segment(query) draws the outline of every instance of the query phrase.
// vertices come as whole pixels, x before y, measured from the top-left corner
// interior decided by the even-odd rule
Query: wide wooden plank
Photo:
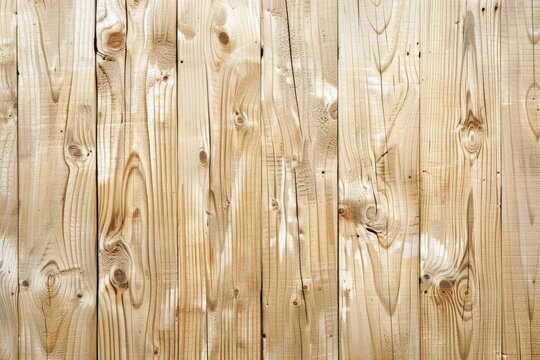
[[[261,159],[260,120],[260,50],[259,21],[260,9],[258,1],[238,0],[234,1],[211,1],[204,15],[208,37],[203,37],[208,89],[209,149],[202,148],[199,154],[199,160],[209,171],[209,182],[207,210],[208,230],[208,250],[205,261],[207,320],[207,345],[209,358],[256,359],[260,357],[261,327],[260,291],[261,285]]]
[[[18,270],[18,231],[17,136],[17,75],[16,0],[0,0],[0,325],[0,359],[18,359],[18,325],[17,312]]]
[[[540,278],[540,223],[536,217],[540,210],[540,109],[540,88],[539,81],[536,77],[537,60],[540,60],[538,45],[540,26],[540,4],[531,0],[507,0],[502,5],[501,50],[501,107],[502,159],[503,277],[504,304],[503,315],[503,359],[540,359],[540,286],[536,283]]]
[[[209,254],[209,206],[210,202],[209,183],[210,171],[209,167],[210,141],[209,83],[206,52],[215,36],[212,32],[209,14],[211,10],[210,0],[183,0],[178,3],[177,59],[178,63],[178,145],[178,207],[179,225],[178,232],[179,300],[179,335],[180,359],[207,358],[207,287],[211,280],[206,266]]]
[[[263,155],[263,294],[263,356],[270,359],[338,358],[337,243],[337,1],[311,1],[263,0],[263,33],[264,46],[262,71]]]
[[[41,1],[19,0],[18,5],[19,126],[18,154],[19,162],[19,287],[19,359],[91,359],[96,357],[96,142],[96,107],[94,35],[95,1]]]
[[[176,69],[176,2],[171,0],[122,2],[110,0],[99,0],[97,17],[98,33],[99,96],[98,143],[100,156],[99,167],[99,261],[100,269],[99,304],[99,358],[176,358],[178,352],[177,311],[178,293],[176,184],[177,170]]]
[[[500,168],[499,130],[500,116],[500,1],[467,0],[442,2],[422,0],[421,55],[420,140],[421,192],[421,319],[422,323],[421,358],[426,359],[498,359],[501,351],[501,259]]]
[[[417,359],[419,355],[419,308],[418,285],[419,220],[418,173],[419,109],[419,56],[420,2],[415,0],[397,1],[385,0],[377,2],[341,0],[339,8],[339,34],[340,50],[339,73],[339,160],[340,268],[340,343],[342,359]]]

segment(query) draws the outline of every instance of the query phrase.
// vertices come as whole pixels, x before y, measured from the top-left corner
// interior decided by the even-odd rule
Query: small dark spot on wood
[[[309,291],[309,287],[306,285],[305,284],[302,288],[304,292],[308,292]]]
[[[180,60],[180,63],[183,64],[185,62],[182,60]]]
[[[27,280],[23,280],[22,282],[22,286],[27,287],[29,286],[29,282]]]
[[[321,171],[321,175],[322,173],[324,176],[325,172],[326,171]]]
[[[204,166],[208,164],[208,156],[205,150],[203,149],[201,149],[199,153],[199,161],[200,165]]]
[[[163,81],[168,81],[169,77],[168,75],[164,75],[163,77]]]
[[[426,290],[424,290],[424,294],[427,294],[429,292]]]
[[[483,9],[480,11],[484,12],[485,10],[485,8],[481,8]]]
[[[234,290],[234,294],[237,296],[239,293],[239,289],[235,288]]]
[[[495,11],[499,10],[498,9],[498,4],[496,4],[495,7]]]
[[[155,346],[153,353],[155,354],[153,355],[158,355],[159,353],[159,349],[156,347]]]
[[[83,297],[84,296],[80,293],[78,294],[77,295],[77,296],[79,299]]]
[[[420,51],[418,55],[419,57],[420,59],[421,57],[421,53]]]
[[[220,32],[219,35],[219,39],[220,43],[224,45],[228,45],[230,41],[230,39],[229,35],[225,32]]]
[[[235,122],[235,125],[239,126],[239,127],[244,125],[245,123],[245,117],[242,115],[237,115],[234,122]]]
[[[409,56],[409,52],[407,52],[406,55]]]
[[[345,207],[341,206],[339,207],[338,208],[338,213],[340,214],[344,214],[345,212]]]
[[[298,305],[298,303],[295,299],[295,301],[293,301],[293,305],[296,306]]]
[[[424,274],[422,278],[423,278],[424,281],[429,281],[431,278],[429,274]]]
[[[266,334],[263,333],[262,336],[263,340],[264,339],[266,338]]]
[[[264,49],[262,46],[260,49],[260,53],[261,59],[264,55]]]
[[[127,276],[125,272],[121,269],[115,269],[113,276],[114,281],[115,281],[119,284],[125,284],[127,281]]]

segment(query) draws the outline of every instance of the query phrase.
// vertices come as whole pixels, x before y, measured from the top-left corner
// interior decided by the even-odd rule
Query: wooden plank
[[[339,13],[340,60],[339,65],[339,118],[340,254],[340,343],[342,359],[417,359],[419,355],[419,301],[418,297],[419,207],[418,187],[419,85],[419,50],[418,43],[420,23],[419,0],[400,1],[341,1]]]
[[[538,359],[540,355],[540,288],[537,283],[540,277],[540,224],[536,218],[540,208],[540,183],[538,179],[540,172],[540,147],[538,142],[540,134],[540,85],[536,75],[538,47],[540,20],[540,6],[535,1],[507,0],[502,5],[501,50],[501,99],[502,163],[503,273],[504,304],[503,315],[503,359]]]
[[[421,317],[422,321],[421,358],[426,359],[497,359],[501,350],[501,244],[499,123],[500,88],[500,4],[498,0],[433,2],[424,0],[422,4],[421,52],[420,143],[421,189]]]
[[[46,1],[40,2],[21,0],[18,4],[19,124],[19,212],[19,357],[25,359],[88,359],[96,357],[96,153],[95,149],[96,107],[94,35],[95,1]]]
[[[100,358],[175,358],[178,352],[177,313],[178,294],[176,185],[177,147],[176,106],[176,6],[173,0],[145,1],[130,0],[125,3],[109,0],[100,0],[97,14],[99,63],[98,89],[99,95],[99,204],[100,212],[99,237],[100,292],[99,347]]]
[[[199,158],[209,168],[208,215],[208,251],[205,261],[207,324],[208,335],[207,344],[209,358],[256,359],[260,357],[261,335],[261,311],[260,307],[261,269],[260,253],[261,239],[261,159],[260,120],[260,69],[259,2],[248,0],[231,1],[213,1],[205,14],[207,21],[208,37],[204,39],[207,71],[209,118],[209,149],[199,153]]]
[[[16,0],[0,0],[0,324],[2,324],[0,331],[0,359],[18,359],[18,330],[17,307],[18,275],[18,226],[17,143],[17,75]]]
[[[183,0],[178,3],[178,46],[177,50],[178,68],[178,136],[179,140],[178,149],[179,187],[178,192],[179,225],[178,234],[179,242],[178,247],[179,283],[180,287],[179,298],[180,315],[179,313],[180,359],[207,358],[207,285],[210,281],[206,267],[209,254],[209,235],[208,220],[210,199],[209,192],[210,117],[209,108],[209,87],[208,70],[206,54],[214,36],[211,31],[209,16],[211,9],[210,0]]]
[[[262,71],[263,155],[263,354],[265,358],[338,358],[337,246],[337,1],[263,0],[263,31],[264,51]]]

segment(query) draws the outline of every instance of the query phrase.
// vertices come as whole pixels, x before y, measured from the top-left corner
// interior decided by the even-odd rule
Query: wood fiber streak
[[[500,119],[500,25],[501,3],[496,0],[464,0],[443,2],[422,1],[421,58],[420,134],[421,206],[421,355],[422,359],[499,359],[501,350],[501,244],[499,123]]]
[[[262,57],[263,183],[263,295],[263,356],[270,359],[338,358],[337,240],[337,1],[263,0],[262,7],[264,53]]]
[[[502,170],[503,266],[503,349],[504,359],[540,359],[540,285],[540,223],[537,217],[540,212],[540,81],[536,74],[540,50],[540,5],[537,1],[507,0],[502,3],[501,50],[501,92],[502,160]]]
[[[18,228],[17,137],[17,75],[16,0],[0,0],[0,325],[0,359],[18,359],[18,321],[17,317],[18,267]]]
[[[144,1],[140,0],[117,1],[111,0],[98,0],[97,25],[99,115],[98,119],[99,173],[99,358],[110,359],[154,358],[171,359],[178,357],[178,275],[177,252],[177,124],[176,63],[176,2],[171,0]]]
[[[207,358],[207,290],[210,280],[207,267],[209,258],[209,236],[210,194],[209,190],[210,134],[209,90],[210,86],[208,75],[210,68],[206,55],[214,36],[208,16],[211,10],[210,0],[183,0],[178,3],[178,46],[177,50],[178,82],[178,136],[180,140],[178,146],[178,203],[179,217],[178,240],[179,290],[179,343],[181,359],[196,359]]]
[[[419,359],[419,299],[418,295],[419,211],[418,137],[419,133],[419,58],[420,0],[399,1],[385,0],[379,2],[363,1],[340,1],[339,20],[340,59],[339,64],[339,196],[340,251],[339,255],[340,333],[341,357],[345,359]]]
[[[19,359],[91,359],[96,358],[96,191],[96,105],[94,35],[95,1],[55,0],[42,1],[18,0],[19,133],[18,146],[19,176]]]
[[[199,160],[208,166],[209,180],[207,213],[208,219],[208,251],[205,258],[205,283],[207,314],[207,354],[210,359],[256,359],[260,357],[261,348],[261,310],[260,306],[261,276],[261,141],[260,100],[260,10],[258,1],[245,0],[227,1],[215,0],[206,10],[206,19],[204,45],[208,89],[209,153],[199,153]]]

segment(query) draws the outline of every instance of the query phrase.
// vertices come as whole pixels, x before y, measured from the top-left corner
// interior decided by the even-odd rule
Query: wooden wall
[[[23,359],[495,359],[540,359],[540,79],[535,78],[540,37],[540,0],[0,0],[0,360]]]

